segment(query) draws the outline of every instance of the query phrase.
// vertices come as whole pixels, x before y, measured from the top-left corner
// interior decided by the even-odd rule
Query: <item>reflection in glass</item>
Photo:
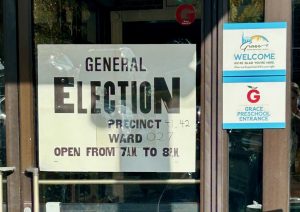
[[[291,121],[290,150],[291,148],[290,157],[290,211],[297,212],[295,211],[300,211],[300,143],[299,145],[300,139],[300,92],[299,88],[300,82],[300,58],[300,27],[299,29],[300,21],[300,0],[293,0],[293,28],[292,26],[293,45],[292,49],[293,53],[292,82],[291,87]]]
[[[89,6],[86,1],[78,0],[34,0],[34,37],[36,44],[41,43],[47,44],[54,43],[96,43],[96,31],[95,33],[96,18],[95,11],[91,8],[96,8],[96,1],[89,1]]]
[[[229,21],[232,22],[260,22],[264,21],[264,0],[229,0],[229,9],[230,7],[229,14]]]
[[[262,202],[262,138],[263,140],[262,130],[233,130],[229,132],[229,212],[236,212],[245,211],[247,206],[253,204],[253,200],[261,204]]]
[[[300,205],[300,169],[299,150],[300,128],[300,109],[298,104],[299,102],[300,92],[298,84],[293,82],[291,86],[291,110],[292,114],[291,119],[291,123],[290,150],[291,148],[290,157],[290,173],[291,181],[290,179],[291,190],[290,188],[291,196],[290,202],[291,206],[291,211],[298,211],[295,209],[299,209]]]
[[[41,197],[40,201],[43,203],[49,202],[76,203],[142,203],[156,203],[167,204],[172,202],[183,203],[187,202],[195,204],[198,202],[199,196],[199,191],[197,187],[193,185],[168,185],[164,184],[152,185],[142,185],[138,184],[136,185],[124,185],[122,189],[124,189],[123,194],[119,193],[119,194],[114,193],[115,190],[118,189],[117,186],[111,185],[93,185],[95,186],[83,185],[70,186],[65,185],[41,186]],[[140,180],[137,177],[136,180]]]

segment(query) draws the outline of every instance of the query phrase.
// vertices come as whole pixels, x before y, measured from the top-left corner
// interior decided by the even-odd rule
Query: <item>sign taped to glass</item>
[[[270,22],[268,23],[228,23],[224,24],[223,37],[223,129],[253,129],[276,128],[286,128],[285,114],[286,96],[286,32],[287,22]]]
[[[196,54],[195,45],[189,44],[167,44],[165,45],[38,45],[38,101],[39,123],[39,166],[42,171],[131,172],[195,172],[195,152],[196,106]]]

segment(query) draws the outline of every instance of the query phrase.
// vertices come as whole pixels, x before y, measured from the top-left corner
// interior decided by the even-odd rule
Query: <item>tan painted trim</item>
[[[202,66],[202,94],[204,108],[202,112],[202,123],[204,123],[202,130],[202,141],[203,155],[201,159],[202,160],[201,197],[201,211],[220,211],[228,212],[228,197],[229,193],[228,188],[228,146],[227,133],[222,128],[222,50],[223,40],[222,36],[223,24],[228,19],[227,14],[228,10],[227,3],[221,0],[204,0],[203,13],[203,29],[204,27],[202,38],[202,56],[201,60]]]
[[[34,96],[33,85],[34,87],[33,78],[33,63],[32,57],[33,53],[32,38],[32,9],[31,0],[18,0],[18,26],[19,58],[19,108],[20,130],[20,166],[21,188],[21,211],[23,211],[24,207],[30,207],[32,203],[32,197],[31,178],[25,175],[25,171],[26,169],[35,165],[35,147],[38,145],[35,145],[35,130],[34,117],[35,113]]]
[[[212,25],[212,3],[208,0],[204,0],[203,9],[202,33],[201,46],[201,134],[200,132],[201,139],[201,176],[200,178],[202,183],[200,185],[200,212],[213,211],[212,206],[214,203],[212,199],[212,180],[213,182],[212,173],[212,158],[215,154],[213,153],[212,140],[212,134],[211,130],[212,122],[212,89],[212,56],[213,58],[212,48],[213,38],[211,33]]]
[[[286,115],[287,125],[286,129],[274,130],[272,129],[264,130],[263,153],[263,210],[266,211],[278,209],[282,209],[284,212],[289,211],[289,156],[290,120],[290,89],[291,67],[291,19],[292,11],[291,0],[265,0],[265,22],[284,21],[288,22],[287,37],[287,89],[286,94],[287,98],[286,105]]]
[[[217,196],[218,196],[217,201],[217,211],[222,212],[228,212],[229,208],[229,149],[228,145],[229,141],[227,132],[224,130],[222,125],[223,121],[223,89],[222,91],[223,83],[223,24],[228,21],[228,1],[219,1],[218,2],[218,36],[217,41],[218,39],[217,54],[218,59],[217,76],[216,83],[218,88],[217,91],[217,106],[216,110],[218,115],[216,116],[217,121],[216,125],[217,125],[217,152]]]

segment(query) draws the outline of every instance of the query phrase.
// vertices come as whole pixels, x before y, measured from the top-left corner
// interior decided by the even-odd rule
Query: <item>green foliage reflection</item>
[[[230,0],[229,3],[230,8],[229,13],[229,21],[232,22],[262,22],[264,19],[264,0]]]

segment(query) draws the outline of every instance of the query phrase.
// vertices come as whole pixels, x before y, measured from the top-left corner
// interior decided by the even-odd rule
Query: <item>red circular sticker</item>
[[[183,5],[179,5],[176,10],[176,19],[178,23],[184,26],[187,26],[191,24],[195,21],[196,17],[196,12],[194,6],[190,4],[181,4]]]

